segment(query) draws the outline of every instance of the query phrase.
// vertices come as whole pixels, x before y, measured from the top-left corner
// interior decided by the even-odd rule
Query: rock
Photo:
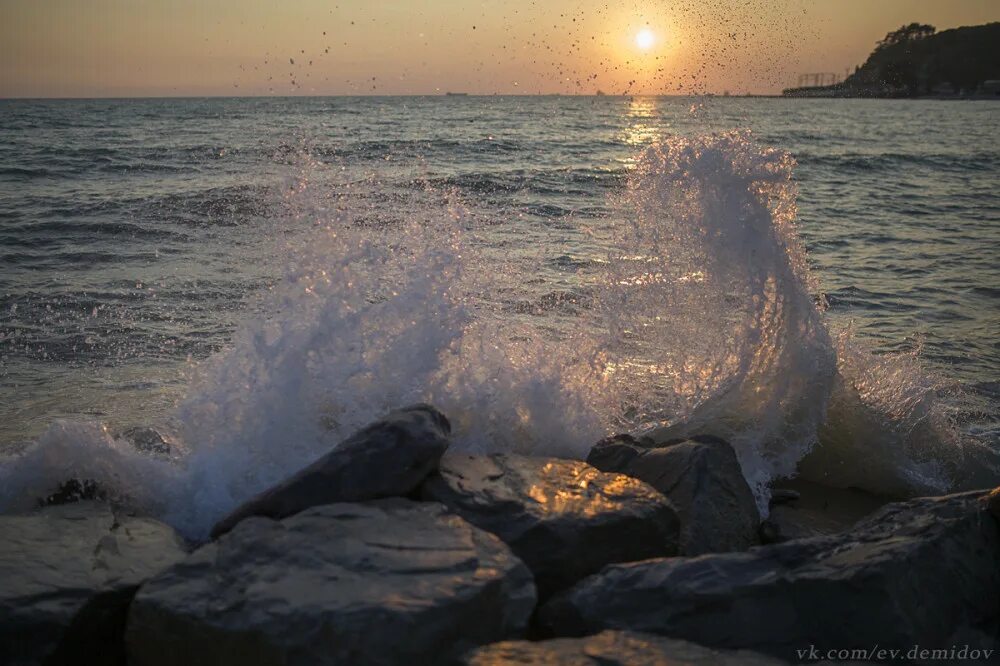
[[[520,641],[506,641],[477,648],[465,656],[463,661],[466,666],[507,666],[511,664],[529,664],[547,666],[781,666],[786,662],[744,650],[732,651],[714,650],[685,641],[635,632],[606,631],[585,638],[555,639],[538,642]]]
[[[449,444],[450,425],[446,417],[431,405],[416,405],[393,412],[357,432],[339,444],[330,452],[283,482],[249,500],[215,525],[211,532],[213,539],[230,530],[240,521],[252,515],[281,519],[313,506],[342,502],[353,502],[388,497],[409,495],[436,468],[439,460]]]
[[[90,500],[108,501],[108,493],[100,484],[92,480],[69,479],[59,485],[53,493],[37,500],[38,507],[54,506]]]
[[[810,645],[821,650],[880,647],[888,649],[951,647],[951,637],[971,629],[995,636],[1000,594],[1000,530],[994,520],[986,518],[982,491],[937,498],[924,498],[887,506],[847,534],[795,541],[752,549],[748,552],[710,555],[687,559],[665,558],[611,566],[551,600],[540,612],[540,623],[557,635],[581,635],[607,628],[652,632],[716,647],[738,647],[766,652],[791,661],[801,661],[794,651]]]
[[[1000,487],[997,487],[988,494],[984,500],[986,508],[991,515],[998,520],[1000,520]]]
[[[792,489],[784,488],[775,488],[771,490],[769,502],[770,507],[787,504],[798,500],[802,497],[799,492]]]
[[[588,463],[601,468],[613,469],[624,468],[635,459],[642,455],[644,451],[657,448],[653,442],[647,438],[637,438],[629,434],[617,434],[605,438],[598,442],[591,450],[588,456]],[[680,441],[673,441],[672,445]]]
[[[117,516],[106,504],[84,501],[60,506],[51,506],[29,514],[0,516],[0,628],[0,664],[25,664],[82,662],[98,664],[124,664],[123,636],[127,608],[135,591],[143,581],[185,557],[184,544],[171,528],[151,519]]]
[[[88,500],[123,504],[127,504],[129,499],[110,491],[108,487],[93,479],[71,478],[62,482],[49,494],[37,499],[37,506],[42,507],[59,505]],[[115,438],[124,440],[139,453],[164,459],[169,458],[173,453],[171,446],[156,430],[146,427],[135,427],[118,434]]]
[[[745,550],[758,542],[759,515],[754,497],[744,478],[734,451],[724,440],[709,436],[698,436],[685,440],[676,440],[651,448],[648,441],[638,441],[626,435],[603,440],[593,447],[587,461],[601,470],[619,472],[643,480],[670,498],[681,520],[680,553],[687,555]]]
[[[430,476],[422,489],[424,498],[441,502],[473,524],[500,537],[533,572],[541,599],[600,569],[606,564],[674,554],[677,548],[678,521],[670,502],[647,484],[624,475],[602,472],[581,461],[508,455],[478,456],[450,453],[443,457],[437,474]]]
[[[129,663],[138,666],[198,663],[219,666],[269,664],[421,664],[441,661],[484,643],[522,636],[537,599],[530,572],[497,537],[474,527],[439,504],[390,499],[356,504],[336,504],[314,507],[279,522],[264,518],[251,518],[143,586],[130,607],[127,635]]]
[[[169,442],[155,429],[148,427],[133,427],[123,432],[121,437],[131,444],[133,448],[142,453],[160,457],[168,457],[172,455],[173,449]]]

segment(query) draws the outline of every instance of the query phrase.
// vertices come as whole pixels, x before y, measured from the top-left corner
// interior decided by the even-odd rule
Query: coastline
[[[799,88],[787,89],[775,97],[785,98],[832,99],[880,99],[926,101],[1000,101],[1000,94],[990,95],[986,94],[966,95],[933,94],[921,95],[899,94],[889,94],[872,91],[844,90],[830,90],[823,88],[807,88]]]

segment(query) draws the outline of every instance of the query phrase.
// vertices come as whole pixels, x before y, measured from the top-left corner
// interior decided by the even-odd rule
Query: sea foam
[[[311,461],[352,431],[395,407],[421,401],[437,404],[452,420],[456,447],[475,452],[505,451],[582,458],[597,439],[615,431],[645,431],[660,439],[709,432],[730,440],[764,514],[772,480],[801,473],[828,483],[902,494],[945,491],[961,473],[964,444],[936,396],[939,388],[911,357],[873,355],[844,333],[831,334],[796,224],[794,161],[785,151],[760,146],[745,131],[688,138],[670,137],[638,154],[624,190],[611,203],[616,215],[593,233],[604,254],[594,258],[599,271],[579,275],[575,287],[589,298],[568,325],[556,329],[537,319],[512,317],[497,293],[517,293],[525,270],[494,252],[490,226],[477,223],[449,193],[429,193],[439,203],[390,222],[354,205],[351,191],[331,193],[308,167],[287,200],[291,218],[310,222],[312,230],[284,253],[285,274],[222,352],[197,366],[185,396],[163,428],[174,447],[170,460],[146,457],[96,423],[57,422],[27,450],[0,463],[0,508],[25,509],[69,477],[92,479],[123,500],[166,520],[192,538],[203,537],[215,520],[238,504]]]

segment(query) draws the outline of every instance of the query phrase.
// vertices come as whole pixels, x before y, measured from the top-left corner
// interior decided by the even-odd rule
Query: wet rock
[[[127,636],[129,663],[140,666],[192,663],[247,666],[258,664],[434,664],[484,643],[522,636],[536,599],[530,572],[497,537],[474,527],[439,504],[390,499],[357,504],[335,504],[315,507],[281,521],[252,517],[143,586],[130,608]]]
[[[605,471],[622,473],[643,480],[670,498],[681,520],[680,552],[686,555],[745,550],[758,542],[759,515],[754,497],[742,474],[735,452],[726,441],[710,436],[698,436],[685,440],[674,440],[659,446],[650,446],[650,440],[636,440],[628,436],[617,436],[603,440],[593,447],[587,459],[594,466]]]
[[[981,491],[938,498],[924,498],[887,506],[846,534],[787,542],[742,553],[707,555],[690,559],[665,558],[611,566],[551,600],[540,612],[540,623],[558,635],[582,635],[608,628],[653,632],[716,647],[738,647],[765,652],[794,661],[796,648],[813,645],[822,650],[879,646],[890,649],[950,647],[950,638],[968,630],[993,635],[998,621],[1000,590],[1000,529],[986,512]]]
[[[86,480],[71,479],[59,484],[53,493],[37,500],[38,507],[55,506],[90,500],[108,501],[108,494],[104,487],[93,480]]]
[[[357,432],[339,444],[330,452],[283,482],[246,502],[214,526],[211,533],[214,538],[230,530],[243,519],[255,515],[278,519],[293,515],[309,507],[337,502],[349,502],[408,495],[436,468],[439,460],[449,444],[450,424],[444,415],[430,405],[416,405],[392,412],[382,419]]]
[[[128,498],[109,491],[107,486],[93,479],[71,478],[61,483],[53,489],[51,493],[37,499],[37,506],[42,507],[59,505],[88,500],[96,500],[104,502],[128,503]],[[126,441],[137,451],[145,455],[168,459],[173,453],[172,447],[162,435],[153,428],[143,427],[135,427],[118,434],[116,438]]]
[[[464,663],[468,666],[506,666],[510,664],[526,664],[560,666],[781,666],[785,662],[763,655],[743,650],[714,650],[685,641],[635,632],[605,631],[585,638],[554,639],[540,642],[506,641],[477,648],[465,656]]]
[[[591,450],[588,456],[589,463],[600,468],[615,469],[627,467],[633,460],[642,455],[644,451],[657,448],[653,441],[647,438],[637,438],[629,434],[617,434],[605,438],[598,442]],[[670,443],[677,443],[684,440],[677,440]]]
[[[774,488],[771,492],[769,503],[770,507],[792,503],[800,499],[801,495],[799,492],[792,489],[784,488]]]
[[[133,427],[123,432],[121,437],[131,444],[136,450],[144,454],[162,457],[168,457],[172,455],[173,449],[169,442],[163,437],[161,433],[154,429],[149,427]]]
[[[106,504],[86,501],[50,507],[29,514],[0,516],[0,664],[75,663],[124,664],[123,634],[127,609],[134,592],[143,581],[185,557],[184,544],[171,528],[154,520],[116,515]]]
[[[677,548],[678,522],[673,508],[665,497],[643,482],[624,475],[602,472],[588,464],[578,461],[510,455],[475,456],[449,452],[442,460],[437,474],[430,476],[422,489],[424,498],[441,502],[473,524],[499,536],[532,569],[542,598],[598,570],[606,564],[674,554]]]
[[[998,520],[1000,520],[1000,486],[991,491],[984,500],[985,505],[989,513]]]

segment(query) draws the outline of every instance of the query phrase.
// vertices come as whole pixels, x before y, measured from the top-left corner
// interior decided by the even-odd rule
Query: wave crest
[[[871,355],[845,335],[832,340],[796,226],[794,160],[785,151],[760,147],[746,131],[690,138],[670,137],[640,154],[607,224],[593,229],[595,247],[561,291],[580,295],[571,309],[519,308],[532,268],[498,251],[494,226],[477,224],[451,193],[430,191],[411,209],[356,208],[375,197],[359,182],[328,190],[309,166],[288,200],[291,217],[314,227],[307,239],[288,248],[284,280],[262,299],[261,316],[249,318],[226,350],[200,366],[168,425],[178,446],[171,461],[143,457],[96,425],[58,423],[25,452],[0,465],[0,509],[21,508],[69,477],[93,479],[194,537],[203,536],[216,519],[247,498],[312,460],[353,430],[399,405],[432,401],[451,418],[457,447],[480,452],[504,450],[582,458],[596,440],[612,431],[645,429],[658,439],[707,432],[730,439],[764,513],[772,480],[801,472],[828,482],[902,494],[945,489],[961,474],[963,442],[941,406],[937,389],[913,360]],[[545,248],[562,257],[566,248]]]

